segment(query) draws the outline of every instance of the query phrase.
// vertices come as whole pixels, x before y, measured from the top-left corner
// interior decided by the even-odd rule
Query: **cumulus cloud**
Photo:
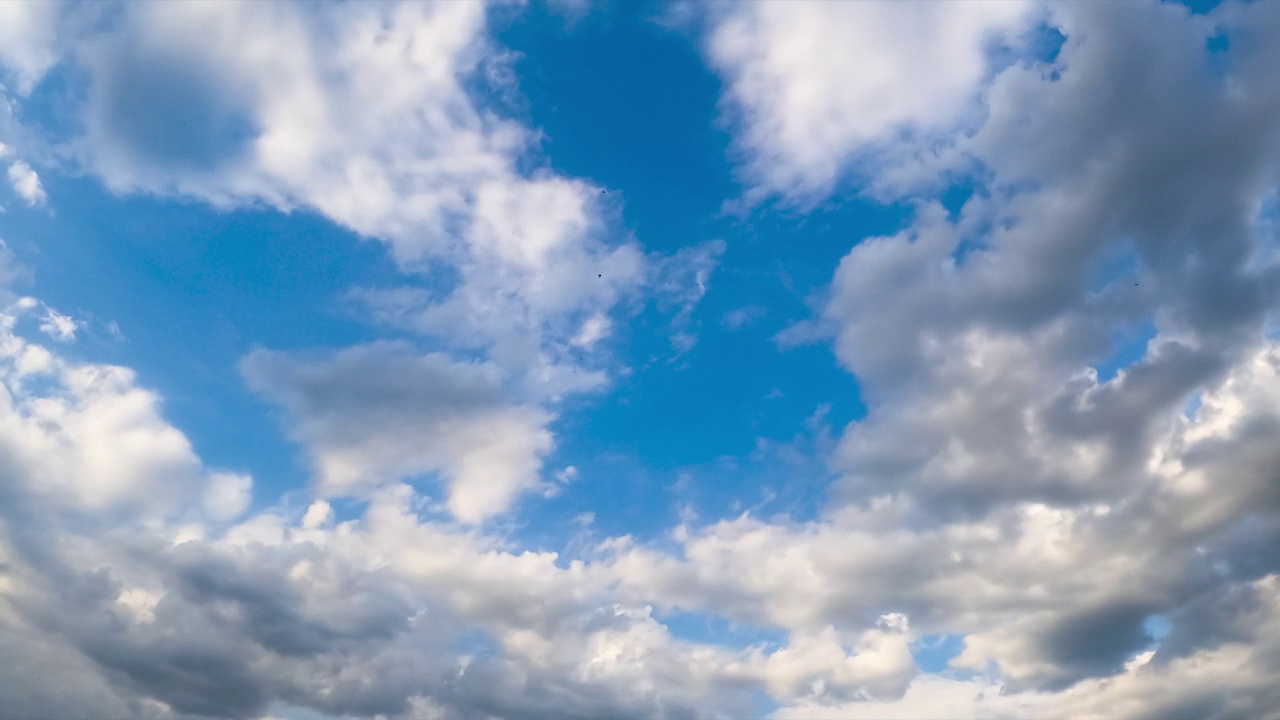
[[[25,162],[19,160],[10,164],[8,171],[8,178],[14,191],[29,206],[43,205],[47,199],[47,196],[41,184],[38,174]]]
[[[561,318],[612,305],[619,292],[639,281],[640,254],[629,244],[608,245],[598,190],[590,183],[517,168],[533,136],[487,107],[466,86],[495,75],[482,72],[484,63],[505,62],[486,37],[484,5],[264,6],[249,4],[157,13],[126,13],[126,23],[87,64],[98,80],[86,104],[90,131],[83,144],[86,160],[115,188],[191,194],[224,203],[264,200],[282,208],[311,207],[366,236],[385,240],[407,270],[442,261],[458,269],[460,283],[443,297],[433,291],[424,304],[420,328],[466,345],[493,346],[500,362],[533,366],[549,351],[540,346],[544,334],[566,340]],[[145,57],[144,67],[173,76],[157,79],[175,88],[174,98],[188,97],[210,104],[209,111],[159,112],[137,93],[156,84],[128,69]],[[245,38],[259,38],[257,56],[242,52]],[[174,55],[174,62],[162,65],[152,62],[157,53]]]
[[[322,495],[358,495],[377,487],[427,473],[442,474],[448,489],[448,507],[459,518],[472,523],[506,509],[516,495],[537,485],[543,456],[552,449],[551,416],[534,406],[512,404],[505,399],[501,369],[489,363],[458,363],[441,354],[416,355],[407,346],[384,343],[345,349],[329,357],[308,359],[259,350],[245,358],[242,369],[251,386],[282,406],[288,414],[294,437],[308,447]]]
[[[684,607],[721,607],[745,621],[811,628],[838,616],[837,627],[866,627],[870,615],[887,608],[910,615],[913,628],[966,635],[964,651],[953,665],[983,672],[995,666],[1009,700],[955,706],[960,716],[990,712],[1146,715],[1256,714],[1275,700],[1252,670],[1223,692],[1206,679],[1250,657],[1272,667],[1269,642],[1209,630],[1189,618],[1203,597],[1229,589],[1249,597],[1274,581],[1277,505],[1270,480],[1277,470],[1268,388],[1276,349],[1267,331],[1277,300],[1267,209],[1276,192],[1280,90],[1268,69],[1276,60],[1272,45],[1261,40],[1278,21],[1272,8],[1231,4],[1200,17],[1175,4],[1135,3],[1118,6],[1053,5],[1044,17],[1067,38],[1057,57],[981,72],[979,32],[957,29],[957,44],[939,43],[970,71],[949,97],[982,101],[984,108],[964,133],[943,137],[943,151],[961,162],[935,164],[933,172],[978,168],[966,181],[979,188],[958,215],[917,196],[915,218],[900,234],[858,241],[837,269],[818,326],[831,329],[840,361],[857,377],[870,412],[847,428],[831,461],[839,473],[826,521],[789,528],[744,517],[688,536],[682,561],[636,549],[626,558],[628,578]],[[820,135],[814,146],[786,142],[785,118],[761,123],[760,114],[793,110],[789,95],[820,87],[859,66],[814,61],[823,53],[845,52],[826,38],[854,10],[814,5],[810,21],[824,28],[788,45],[781,38],[795,17],[763,22],[764,8],[741,9],[713,23],[712,59],[731,80],[725,101],[752,108],[748,87],[767,110],[745,113],[738,130],[751,168],[766,191],[826,195],[832,178],[856,172],[863,157],[843,147],[871,148],[901,123],[944,127],[955,107],[929,106],[942,115],[863,125],[833,112],[812,112],[813,123],[832,123],[848,135]],[[1153,663],[1146,621],[1154,615],[1171,617],[1184,663]],[[1156,335],[1111,379],[1096,369],[1121,351],[1115,340],[1146,324]],[[1228,37],[1231,59],[1214,63],[1209,38]],[[1166,701],[1152,690],[1181,676],[1188,683]],[[843,708],[851,717],[894,709],[878,704]],[[747,567],[736,558],[753,555],[779,559]],[[972,684],[954,683],[957,694],[974,692]],[[929,75],[947,83],[950,68]]]
[[[242,2],[169,6],[145,13],[132,5],[73,7],[42,13],[20,11],[25,22],[52,25],[54,37],[30,36],[44,61],[21,65],[34,79],[59,61],[85,77],[72,96],[58,99],[78,109],[83,133],[57,138],[58,149],[117,192],[195,197],[219,207],[256,206],[315,211],[363,236],[385,242],[404,272],[413,303],[374,308],[454,347],[485,349],[494,361],[531,377],[591,375],[577,370],[584,345],[571,344],[586,318],[607,311],[646,281],[645,256],[616,221],[616,212],[596,185],[547,171],[535,151],[537,134],[504,115],[503,97],[512,91],[508,55],[489,38],[485,4],[272,4]],[[28,200],[39,198],[33,175],[22,171]],[[456,280],[437,284],[427,279],[440,273]]]
[[[57,17],[60,10],[59,3],[8,3],[0,8],[0,63],[5,71],[5,84],[20,94],[28,94],[36,83],[57,60],[57,53],[55,48]]]
[[[188,441],[161,419],[156,396],[134,385],[134,375],[128,369],[110,366],[85,366],[63,362],[44,348],[11,334],[15,324],[35,303],[19,301],[6,310],[0,321],[6,334],[4,350],[7,407],[4,423],[9,433],[4,460],[14,473],[13,482],[31,483],[24,490],[55,505],[78,510],[106,513],[122,507],[145,507],[160,513],[182,499],[182,487],[199,479],[201,470]]]
[[[706,50],[710,64],[725,78],[724,112],[737,132],[737,149],[758,192],[805,200],[828,193],[858,162],[873,161],[878,154],[901,154],[903,135],[925,140],[949,133],[971,113],[982,83],[992,71],[991,50],[998,42],[1013,43],[1033,18],[1031,2],[861,3],[812,2],[748,3],[718,6],[708,12]]]
[[[562,567],[553,553],[515,552],[500,541],[445,523],[424,522],[418,515],[419,498],[410,487],[393,483],[373,493],[362,517],[335,524],[329,504],[317,499],[304,513],[269,508],[226,526],[248,504],[249,477],[204,468],[181,433],[156,414],[155,398],[121,368],[72,363],[14,334],[12,309],[2,329],[0,456],[7,466],[0,487],[0,637],[28,660],[0,667],[5,716],[254,717],[269,715],[391,716],[560,718],[690,716],[746,712],[760,660],[746,654],[678,641],[644,607],[611,599],[608,574],[579,562]],[[31,384],[23,359],[44,352],[42,383]],[[113,421],[73,422],[70,413]],[[106,460],[100,447],[124,448]]]
[[[83,324],[67,315],[58,312],[51,308],[46,308],[39,329],[53,339],[63,342],[73,341],[77,331]]]
[[[252,476],[230,473],[216,473],[209,478],[203,501],[205,511],[215,520],[232,520],[244,513],[252,500]]]

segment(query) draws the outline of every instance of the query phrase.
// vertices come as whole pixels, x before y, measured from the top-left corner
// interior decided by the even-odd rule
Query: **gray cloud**
[[[450,511],[471,522],[504,510],[516,495],[537,485],[543,455],[551,449],[550,415],[535,407],[516,405],[505,399],[501,369],[486,363],[458,363],[441,354],[417,355],[407,346],[384,343],[345,349],[328,358],[304,359],[259,350],[245,358],[242,367],[249,385],[286,408],[295,438],[307,446],[323,493],[360,494],[373,487],[426,473],[439,473],[447,479]]]

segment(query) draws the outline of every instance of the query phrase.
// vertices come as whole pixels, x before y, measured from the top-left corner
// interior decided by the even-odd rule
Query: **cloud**
[[[227,528],[225,522],[246,508],[249,478],[204,468],[179,432],[156,415],[154,399],[123,369],[71,363],[50,353],[53,381],[27,386],[17,365],[36,348],[6,330],[0,338],[4,386],[0,456],[6,464],[0,508],[0,635],[29,661],[0,668],[0,691],[14,715],[85,717],[87,713],[156,718],[199,716],[250,718],[270,713],[409,717],[430,707],[441,717],[695,717],[716,711],[745,712],[750,681],[727,669],[747,656],[678,641],[644,608],[610,600],[605,576],[579,562],[563,568],[552,553],[513,552],[501,542],[446,523],[423,522],[417,514],[420,498],[408,486],[392,484],[372,493],[362,517],[335,524],[328,504],[317,500],[304,513],[278,508],[260,511]],[[126,494],[136,500],[109,514],[100,503],[49,485],[69,458],[94,457],[73,473],[90,486],[107,479],[97,447],[123,448],[112,459],[133,482]],[[70,406],[83,417],[121,416],[128,421],[52,425],[36,415],[46,406]],[[186,471],[154,473],[154,464],[178,447]],[[405,359],[406,366],[439,370],[430,357]],[[464,375],[468,371],[444,364],[445,371]],[[45,445],[61,437],[57,453]]]
[[[1071,708],[1074,717],[1156,709],[1175,714],[1253,714],[1268,706],[1276,609],[1274,568],[1239,565],[1240,549],[1185,510],[1205,504],[1197,486],[1178,474],[1148,504],[1112,511],[1013,506],[988,519],[912,529],[910,503],[888,502],[805,525],[742,518],[692,530],[674,551],[608,539],[593,559],[561,564],[553,553],[515,552],[499,540],[419,518],[420,497],[394,482],[370,493],[362,516],[335,524],[327,503],[258,512],[220,534],[215,529],[241,501],[245,479],[207,470],[191,457],[188,472],[163,475],[174,503],[126,505],[109,527],[65,520],[86,508],[41,488],[64,457],[86,456],[99,445],[138,449],[130,475],[140,480],[181,434],[154,416],[148,423],[96,423],[68,437],[59,453],[39,451],[51,425],[0,423],[5,458],[32,443],[27,462],[4,475],[2,590],[11,611],[0,618],[0,628],[37,662],[58,663],[59,671],[34,678],[17,667],[0,671],[0,688],[23,687],[17,708],[36,715],[89,703],[141,718],[191,714],[254,718],[284,704],[334,716],[407,715],[429,704],[448,717],[629,717],[749,714],[749,691],[761,686],[786,705],[778,716],[857,716],[944,697],[978,712]],[[1279,349],[1242,366],[1177,435],[1219,446],[1226,457],[1246,456],[1255,413],[1273,413]],[[944,628],[968,632],[964,662],[991,654],[1006,674],[1043,686],[1035,668],[1085,667],[1082,680],[1060,691],[999,692],[1006,682],[927,679],[918,675],[908,649],[913,638]],[[714,612],[735,622],[789,629],[783,647],[736,650],[679,641],[655,619],[649,603]],[[73,402],[85,416],[114,412],[123,397],[147,398],[119,373],[114,385],[76,385],[71,378],[108,373],[99,366],[70,366],[53,354],[42,366],[74,368],[58,386],[32,385],[20,407],[34,408],[81,387]],[[1140,655],[1117,670],[1112,663],[1133,651],[1126,632],[1092,635],[1100,626],[1131,629],[1146,612],[1168,612],[1172,626],[1168,657]],[[295,356],[250,356],[292,380],[312,378],[328,389],[332,366],[364,368],[358,353],[299,364]],[[406,351],[392,379],[411,371],[466,372]],[[21,387],[21,361],[34,347],[7,335],[12,359],[5,387]],[[1243,573],[1230,598],[1211,602],[1224,559]],[[462,629],[475,628],[489,649],[478,653]],[[1009,622],[1010,617],[1051,620],[1040,630]],[[1136,589],[1150,605],[1115,602]],[[96,481],[100,463],[79,471]],[[156,497],[156,487],[140,484],[137,493]],[[154,412],[154,404],[140,399],[137,412]],[[1151,507],[1166,507],[1167,517],[1150,517]],[[1199,449],[1170,439],[1194,458]],[[1257,495],[1235,500],[1258,507]],[[1257,536],[1247,547],[1269,547]]]
[[[593,183],[554,174],[536,151],[537,133],[508,118],[504,98],[513,92],[509,54],[489,39],[485,4],[238,4],[176,5],[146,13],[130,5],[73,7],[45,18],[58,31],[44,50],[85,81],[48,91],[78,111],[83,132],[47,131],[59,152],[118,192],[196,198],[222,208],[270,206],[284,212],[311,210],[367,238],[385,242],[403,272],[412,303],[370,309],[458,349],[481,349],[507,370],[550,379],[596,373],[582,354],[590,345],[572,345],[583,322],[633,294],[646,281],[645,256],[618,223],[617,211]],[[599,383],[569,381],[565,392]]]
[[[700,326],[693,318],[693,313],[709,291],[711,277],[726,249],[725,241],[717,239],[681,249],[670,256],[657,258],[652,266],[652,289],[658,306],[661,311],[670,313],[671,342],[677,359],[691,350],[697,343],[696,329]]]
[[[822,521],[791,525],[743,517],[688,534],[680,560],[640,548],[618,557],[624,584],[683,608],[717,608],[740,621],[798,629],[866,627],[876,612],[903,612],[917,629],[965,635],[959,666],[999,674],[1001,688],[1023,699],[971,707],[1030,713],[1039,698],[1090,714],[1248,714],[1268,705],[1270,695],[1255,671],[1238,680],[1239,706],[1203,680],[1252,656],[1270,668],[1268,645],[1239,644],[1199,627],[1185,615],[1206,594],[1270,584],[1277,569],[1274,554],[1262,551],[1280,523],[1270,481],[1280,466],[1269,402],[1276,346],[1264,332],[1275,310],[1277,267],[1268,249],[1266,212],[1280,168],[1280,88],[1267,68],[1275,61],[1273,48],[1259,40],[1278,19],[1271,8],[1231,5],[1203,19],[1174,4],[1136,3],[1119,7],[1054,5],[1048,19],[1067,39],[1056,59],[1019,63],[953,86],[985,104],[983,117],[942,143],[965,162],[931,168],[978,167],[965,181],[979,188],[958,215],[916,195],[914,219],[901,233],[859,241],[840,264],[817,326],[832,329],[838,358],[856,377],[870,412],[847,428],[831,461],[840,475]],[[842,8],[812,6],[826,25],[792,46],[748,42],[776,36],[799,18],[760,20],[768,10],[752,8],[727,24],[732,49],[751,48],[734,72],[788,66],[787,89],[826,87],[830,66],[810,60],[826,28],[840,28]],[[834,152],[815,165],[802,148],[771,137],[766,189],[797,184],[802,193],[825,195],[831,178],[856,170],[861,158]],[[1156,615],[1182,618],[1198,661],[1148,668],[1146,621]],[[1113,379],[1100,378],[1096,368],[1118,352],[1116,336],[1149,323],[1156,335]],[[1207,59],[1206,41],[1215,32],[1228,35],[1234,52],[1225,74]],[[859,141],[885,131],[829,112],[813,114]],[[1188,677],[1188,690],[1166,704],[1147,691]],[[752,148],[758,127],[748,114],[739,139]],[[730,85],[727,101],[741,103],[742,85]],[[1123,697],[1127,704],[1106,706],[1098,699]]]
[[[5,4],[0,10],[0,63],[8,72],[4,80],[11,82],[14,90],[21,95],[29,93],[36,83],[57,60],[55,46],[57,17],[60,11],[59,2],[29,4],[23,3]]]
[[[721,318],[721,324],[729,330],[738,330],[753,324],[763,318],[767,313],[766,309],[757,305],[747,305],[724,313]]]
[[[26,162],[19,160],[10,164],[8,171],[8,178],[13,189],[23,200],[29,206],[43,205],[47,201],[47,196],[42,186],[38,175]]]
[[[7,405],[2,423],[6,429],[4,461],[14,475],[14,482],[33,483],[23,490],[62,508],[108,515],[119,508],[145,508],[161,513],[182,500],[181,485],[199,480],[201,470],[187,440],[161,419],[155,395],[134,385],[134,373],[122,367],[78,365],[62,361],[44,348],[11,335],[15,324],[34,304],[20,302],[7,309],[0,319],[8,338],[3,353]]]
[[[1030,2],[864,3],[814,2],[728,4],[708,11],[705,50],[710,64],[726,81],[723,109],[736,134],[736,149],[757,195],[780,195],[803,202],[828,194],[857,163],[900,152],[904,134],[927,145],[929,137],[947,134],[970,115],[982,85],[991,72],[993,43],[1015,41],[1033,17]]]
[[[441,354],[418,355],[404,345],[382,343],[345,349],[330,356],[312,359],[259,350],[246,357],[242,367],[249,385],[286,409],[294,438],[306,445],[315,470],[319,492],[324,495],[362,495],[371,489],[428,473],[441,473],[448,489],[448,507],[458,518],[473,523],[506,509],[517,495],[538,485],[543,456],[551,450],[550,416],[535,406],[513,404],[505,399],[501,369],[489,363],[458,363]]]
[[[1143,652],[1128,662],[1122,672],[1110,678],[1086,681],[1060,693],[1008,693],[1003,686],[983,679],[961,679],[936,675],[918,675],[900,702],[856,702],[834,708],[815,704],[792,706],[774,714],[780,720],[816,719],[836,716],[844,718],[913,718],[923,716],[946,718],[1067,716],[1085,718],[1144,717],[1202,717],[1223,718],[1266,714],[1280,699],[1268,676],[1275,671],[1275,658],[1276,580],[1274,576],[1247,586],[1247,592],[1258,600],[1257,611],[1242,616],[1254,623],[1248,632],[1209,651],[1163,664],[1157,661],[1158,653]]]
[[[210,517],[216,520],[232,520],[242,515],[249,506],[252,499],[252,477],[233,473],[218,473],[211,476],[204,497],[203,507]]]
[[[41,332],[56,340],[63,342],[74,341],[76,332],[82,325],[80,322],[51,308],[46,308],[40,327]]]

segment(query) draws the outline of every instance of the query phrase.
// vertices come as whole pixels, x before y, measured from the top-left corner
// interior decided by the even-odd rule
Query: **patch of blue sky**
[[[1207,37],[1205,43],[1205,60],[1211,73],[1220,81],[1228,81],[1233,69],[1232,65],[1233,55],[1228,52],[1231,46],[1231,36],[1225,29],[1219,29]]]
[[[363,518],[368,507],[368,501],[360,498],[343,496],[326,499],[333,513],[333,519],[335,524],[351,521],[358,521]],[[288,503],[288,509],[295,512],[305,511],[306,499],[301,501]],[[296,497],[307,498],[306,494],[300,494]],[[293,495],[286,500],[294,500]]]
[[[1248,267],[1249,271],[1260,271],[1270,266],[1280,259],[1280,193],[1273,192],[1263,199],[1255,220],[1256,226],[1255,235],[1257,243],[1249,259]]]
[[[1108,345],[1109,352],[1097,359],[1093,365],[1100,381],[1105,382],[1115,377],[1118,372],[1145,358],[1148,343],[1158,334],[1153,319],[1143,308],[1143,299],[1148,291],[1142,287],[1143,281],[1149,281],[1144,272],[1140,258],[1132,246],[1119,245],[1098,260],[1089,279],[1089,286],[1096,296],[1110,295],[1113,314],[1108,319],[1112,327]]]
[[[1055,62],[1066,39],[1060,30],[1049,22],[1040,22],[1033,26],[1021,37],[1011,42],[1007,40],[988,49],[990,72],[994,74],[1016,63],[1034,63],[1051,64]]]
[[[592,180],[622,195],[622,220],[649,252],[666,253],[713,240],[724,240],[726,249],[687,328],[672,328],[670,315],[651,310],[627,321],[615,343],[630,372],[617,378],[608,392],[570,400],[557,426],[558,443],[549,468],[577,467],[581,478],[522,521],[526,538],[550,538],[555,526],[592,511],[599,533],[654,537],[666,531],[690,505],[700,518],[734,516],[758,500],[785,495],[778,463],[760,461],[759,440],[786,444],[805,431],[805,421],[825,402],[831,402],[826,420],[837,428],[865,414],[856,379],[839,367],[827,346],[806,346],[779,351],[773,336],[814,312],[816,296],[831,280],[832,267],[862,238],[896,232],[909,219],[909,207],[886,207],[856,196],[843,196],[802,215],[777,206],[761,206],[744,216],[721,213],[722,200],[742,194],[729,160],[732,151],[718,118],[719,83],[685,37],[653,23],[650,6],[620,4],[569,27],[556,13],[535,5],[519,23],[499,32],[499,39],[522,56],[516,67],[529,123],[544,133],[543,150],[555,171]],[[818,509],[826,472],[820,463],[791,485],[803,486],[805,497],[789,498],[792,512],[810,518]],[[697,343],[681,354],[671,343],[675,332],[695,334]]]
[[[1169,633],[1172,626],[1168,617],[1161,614],[1156,614],[1148,617],[1144,622],[1144,630],[1151,639],[1151,647],[1158,646]]]
[[[923,636],[911,644],[910,651],[917,666],[924,673],[938,673],[946,671],[951,660],[958,656],[964,649],[964,636],[959,634],[947,633]]]
[[[474,626],[464,628],[458,643],[461,654],[477,658],[494,658],[502,656],[502,651],[498,645],[483,628]],[[432,612],[429,607],[427,613]]]
[[[1039,23],[1031,32],[1026,45],[1027,53],[1032,61],[1047,64],[1056,62],[1062,48],[1066,41],[1066,37],[1060,29],[1048,23]]]
[[[1162,2],[1168,2],[1185,6],[1192,14],[1209,14],[1222,4],[1223,0],[1162,0]]]
[[[532,4],[517,22],[497,32],[498,40],[521,55],[515,66],[528,124],[544,132],[542,147],[553,169],[568,176],[585,177],[622,196],[624,218],[649,251],[670,252],[715,238],[725,224],[716,217],[724,199],[741,193],[728,165],[729,133],[716,122],[720,85],[686,37],[652,23],[655,6],[641,3],[619,3],[604,7],[573,25],[544,4]]]
[[[751,691],[750,709],[750,717],[763,718],[771,717],[784,706],[781,702],[775,699],[762,687],[758,687]]]
[[[964,178],[950,184],[939,197],[939,201],[947,211],[953,222],[959,218],[964,207],[978,192],[978,184],[973,178]]]
[[[88,77],[73,64],[63,63],[50,68],[28,95],[19,103],[9,103],[7,110],[13,114],[20,124],[5,129],[10,132],[33,133],[37,127],[39,133],[49,138],[62,138],[74,136],[83,129],[83,118],[80,106],[68,98],[82,96],[88,85]],[[40,143],[23,143],[38,147]]]
[[[1141,361],[1146,355],[1149,342],[1156,337],[1157,331],[1154,323],[1148,321],[1135,326],[1116,328],[1112,334],[1112,353],[1094,365],[1100,382],[1106,382],[1112,379],[1121,371]]]
[[[1199,392],[1195,392],[1184,402],[1182,415],[1189,420],[1194,420],[1196,415],[1201,407],[1203,402],[1203,393]]]
[[[787,633],[784,629],[740,624],[712,614],[679,610],[667,611],[654,610],[654,617],[665,625],[673,637],[700,644],[716,645],[739,650],[760,646],[769,651],[787,647]]]

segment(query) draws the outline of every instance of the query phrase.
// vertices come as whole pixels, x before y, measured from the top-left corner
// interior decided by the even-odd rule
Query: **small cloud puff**
[[[36,172],[26,162],[19,160],[10,164],[8,171],[8,177],[13,190],[28,206],[32,207],[45,204],[47,200],[47,195]]]
[[[83,327],[83,323],[74,319],[51,308],[47,308],[39,327],[40,331],[59,342],[71,342],[75,340],[76,332],[79,328]]]

